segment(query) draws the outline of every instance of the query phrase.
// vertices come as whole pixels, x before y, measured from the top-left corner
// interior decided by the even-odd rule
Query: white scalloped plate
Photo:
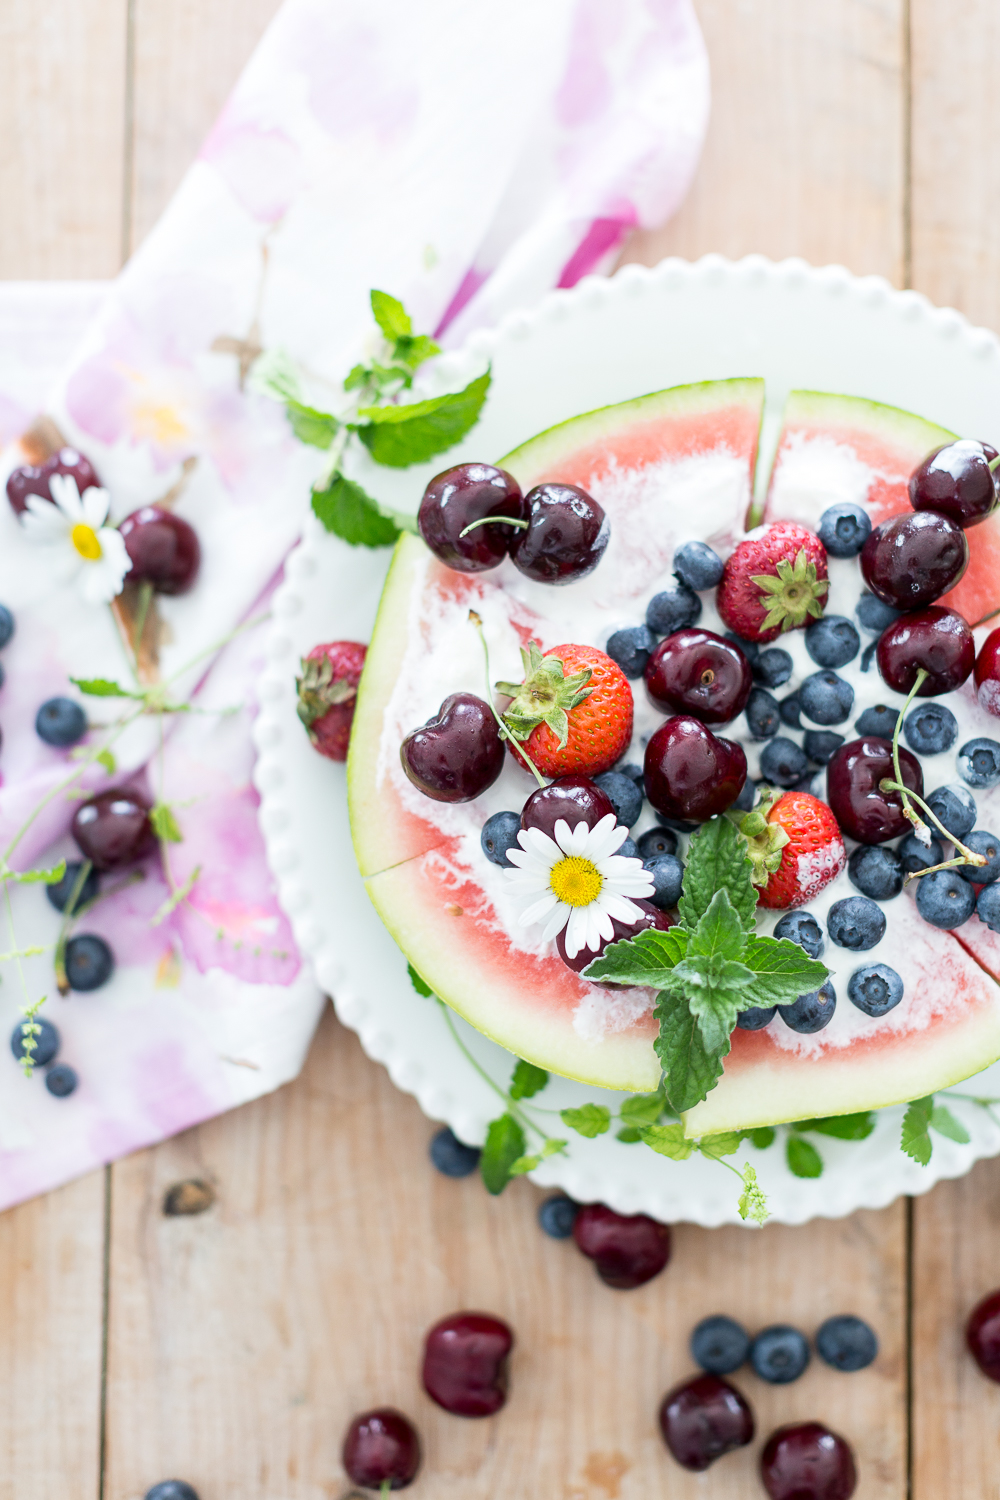
[[[688,381],[763,374],[769,391],[762,450],[770,458],[785,394],[793,387],[845,392],[898,405],[958,431],[1000,443],[1000,345],[995,336],[912,292],[898,292],[878,277],[856,278],[840,267],[812,268],[797,259],[775,264],[755,255],[735,264],[709,255],[695,264],[669,259],[653,270],[631,264],[609,280],[591,278],[474,338],[448,362],[447,378],[493,363],[491,395],[480,423],[447,461],[499,456],[538,431],[579,412]],[[299,658],[320,639],[369,639],[389,554],[349,548],[312,523],[288,564],[275,604],[255,735],[261,822],[281,901],[342,1021],[356,1031],[368,1055],[385,1064],[395,1085],[416,1096],[424,1112],[469,1141],[481,1141],[499,1106],[495,1093],[459,1053],[434,1002],[418,998],[407,980],[405,961],[369,903],[351,851],[343,769],[314,754],[296,717],[294,679]],[[788,1173],[779,1146],[760,1153],[745,1145],[739,1156],[754,1163],[776,1220],[793,1223],[875,1207],[965,1173],[978,1158],[1000,1153],[1000,1126],[974,1105],[954,1105],[973,1138],[966,1146],[935,1136],[932,1163],[923,1169],[898,1150],[901,1109],[882,1111],[875,1132],[862,1144],[815,1138],[827,1165],[822,1179],[801,1181]],[[697,1158],[677,1164],[607,1135],[591,1142],[574,1136],[567,1155],[550,1158],[532,1177],[582,1201],[603,1200],[617,1210],[709,1225],[737,1221],[737,1180],[720,1165]],[[396,508],[414,511],[426,481],[440,464],[400,472],[359,465],[367,488]],[[509,1078],[512,1057],[458,1020],[461,1035],[486,1073],[502,1084]],[[539,1101],[550,1108],[620,1097],[555,1078]],[[1000,1095],[999,1063],[975,1083],[982,1094]]]

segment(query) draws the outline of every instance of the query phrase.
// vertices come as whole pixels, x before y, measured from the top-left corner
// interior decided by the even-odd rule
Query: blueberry
[[[872,528],[872,522],[866,511],[859,505],[844,502],[828,507],[821,516],[817,533],[828,553],[836,558],[847,558],[855,556],[861,551]]]
[[[760,652],[756,659],[752,664],[752,673],[755,681],[768,688],[781,686],[791,677],[793,669],[793,661],[790,653],[781,648],[769,648]]]
[[[798,690],[801,712],[816,724],[827,726],[841,723],[848,718],[854,703],[854,692],[850,684],[830,670],[822,670],[805,678]]]
[[[975,738],[963,745],[958,753],[957,767],[962,779],[971,787],[978,790],[991,788],[1000,782],[1000,742],[987,738]]]
[[[865,896],[875,901],[887,901],[898,895],[903,887],[905,872],[902,861],[896,852],[884,846],[871,846],[859,845],[852,853],[848,862],[848,873],[852,884]]]
[[[12,637],[15,627],[14,617],[9,609],[0,603],[0,649],[6,646]]]
[[[832,905],[827,916],[827,931],[833,942],[839,946],[852,951],[866,951],[876,946],[885,934],[887,918],[876,903],[863,896],[843,898]]]
[[[917,881],[916,904],[920,915],[933,926],[946,930],[955,929],[968,920],[976,906],[976,897],[972,885],[961,877],[956,869],[934,871]]]
[[[498,865],[513,868],[507,857],[509,849],[520,848],[517,837],[521,824],[520,815],[511,811],[501,811],[491,816],[483,826],[481,833],[481,846],[484,853],[491,862]]]
[[[954,783],[936,789],[925,797],[927,804],[946,829],[954,836],[961,839],[974,828],[977,815],[977,806],[972,794],[962,785]]]
[[[995,932],[1000,932],[1000,885],[992,884],[983,887],[979,893],[976,903],[976,912],[978,919]]]
[[[802,728],[801,721],[801,708],[798,691],[788,694],[779,704],[781,720],[786,726],[798,729]]]
[[[903,838],[897,849],[905,873],[915,873],[941,863],[944,859],[944,846],[938,838],[932,837],[929,847],[925,847],[917,838],[915,833],[910,833]]]
[[[777,1010],[777,1006],[769,1007],[749,1007],[739,1013],[736,1024],[739,1029],[754,1031],[765,1028],[773,1020]]]
[[[702,613],[702,602],[698,595],[682,583],[678,582],[673,586],[656,594],[647,607],[645,622],[649,630],[660,636],[665,636],[696,623]]]
[[[695,540],[684,543],[674,554],[673,569],[676,576],[688,589],[698,592],[715,587],[721,580],[725,564],[715,551],[702,541]]]
[[[941,704],[926,700],[910,712],[904,721],[903,734],[909,747],[916,753],[930,755],[941,753],[951,748],[958,734],[958,723],[953,713]]]
[[[74,1092],[78,1084],[78,1076],[75,1070],[67,1064],[57,1063],[47,1069],[45,1076],[45,1085],[50,1094],[58,1098],[66,1097]]]
[[[878,641],[872,641],[867,645],[862,653],[860,660],[859,666],[861,673],[868,673],[875,657]]]
[[[760,754],[760,769],[763,780],[767,783],[789,789],[810,772],[808,760],[802,748],[790,739],[779,736],[767,742]]]
[[[855,730],[859,736],[875,736],[891,740],[899,717],[898,711],[883,704],[878,704],[864,710],[855,722]]]
[[[640,857],[645,861],[667,854],[676,854],[678,842],[676,833],[671,829],[660,825],[649,829],[639,837],[637,844]]]
[[[47,744],[57,747],[69,747],[81,740],[87,731],[87,719],[83,708],[73,700],[63,697],[55,697],[43,703],[37,713],[35,723],[36,733]]]
[[[182,1480],[172,1479],[159,1482],[146,1492],[144,1500],[199,1500],[198,1494],[191,1485]]]
[[[724,638],[737,646],[744,654],[752,667],[757,661],[761,653],[761,648],[757,642],[744,638],[731,631],[724,632]]]
[[[429,1145],[429,1155],[434,1166],[442,1174],[451,1178],[463,1178],[475,1172],[479,1163],[481,1152],[479,1148],[467,1145],[456,1136],[446,1125],[434,1134]]]
[[[52,906],[59,912],[64,912],[76,885],[82,865],[80,861],[67,862],[65,874],[59,881],[45,887],[47,897]],[[96,898],[100,888],[100,879],[97,871],[91,868],[82,884],[74,905],[74,910],[79,911],[83,906]]]
[[[54,1059],[59,1049],[60,1037],[57,1028],[49,1021],[36,1017],[34,1024],[41,1029],[34,1035],[34,1048],[31,1054],[33,1064],[43,1066]],[[14,1028],[11,1038],[11,1049],[15,1058],[20,1061],[26,1056],[24,1027],[29,1023],[20,1020]]]
[[[807,911],[801,909],[788,912],[781,917],[774,928],[773,936],[778,939],[784,938],[794,942],[804,949],[808,956],[813,959],[819,959],[825,950],[825,941],[821,927],[815,917]]]
[[[903,981],[897,972],[887,964],[879,963],[859,968],[853,972],[848,982],[847,992],[849,1000],[861,1011],[872,1017],[881,1017],[900,1003],[904,992]]]
[[[629,837],[625,839],[616,852],[619,856],[627,858],[638,858],[638,847],[635,841]]]
[[[808,653],[819,666],[826,668],[842,667],[854,659],[860,649],[860,638],[853,624],[845,617],[837,615],[825,615],[808,626],[805,632],[805,642]]]
[[[656,644],[655,635],[644,625],[620,629],[610,636],[606,644],[606,653],[620,668],[627,678],[634,679],[642,677],[651,652]]]
[[[747,812],[752,809],[756,796],[756,786],[748,776],[738,796],[732,805],[730,810],[735,811]]]
[[[572,1234],[574,1225],[580,1206],[570,1198],[560,1194],[548,1198],[540,1204],[537,1214],[538,1222],[544,1233],[555,1239],[568,1239]]]
[[[886,604],[870,593],[863,593],[856,609],[857,618],[863,629],[875,635],[881,635],[885,629],[901,616],[902,611],[897,610]]]
[[[985,866],[959,865],[955,871],[968,881],[983,886],[991,884],[1000,878],[1000,838],[987,831],[975,830],[962,840],[970,850],[985,857],[988,861]]]
[[[67,942],[65,952],[65,965],[66,977],[71,989],[78,992],[89,992],[100,988],[110,979],[115,967],[112,951],[106,941],[98,935],[86,933],[74,936]]]
[[[879,1346],[877,1336],[868,1324],[853,1315],[839,1315],[827,1319],[818,1330],[815,1339],[817,1353],[829,1365],[842,1372],[854,1372],[865,1368],[873,1362],[877,1355]]]
[[[810,1361],[810,1353],[808,1343],[801,1331],[786,1325],[775,1325],[765,1329],[754,1338],[750,1350],[750,1362],[756,1374],[770,1384],[785,1384],[794,1381],[803,1374]]]
[[[619,824],[629,827],[635,824],[641,814],[643,802],[643,790],[637,786],[634,780],[622,772],[612,770],[593,778],[595,782],[604,792],[611,802]]]
[[[726,1375],[735,1371],[743,1365],[749,1354],[751,1341],[745,1329],[732,1318],[722,1315],[714,1315],[701,1320],[693,1330],[690,1339],[690,1349],[693,1360],[702,1369],[714,1375]]]
[[[628,777],[644,792],[644,774],[643,767],[634,763],[625,763],[619,765],[615,768],[619,773]]]
[[[845,740],[844,736],[832,730],[807,730],[803,737],[803,747],[809,759],[823,765],[827,764]]]
[[[749,733],[754,740],[766,740],[776,735],[780,726],[780,709],[778,701],[770,692],[758,687],[751,691],[745,710]]]
[[[644,861],[644,869],[648,872],[654,883],[654,892],[648,899],[655,907],[665,910],[675,907],[680,899],[684,867],[680,859],[674,854],[665,854]]]
[[[829,979],[818,990],[801,995],[792,1005],[781,1006],[781,1017],[789,1027],[799,1033],[810,1034],[824,1029],[833,1018],[837,1002],[836,991]]]

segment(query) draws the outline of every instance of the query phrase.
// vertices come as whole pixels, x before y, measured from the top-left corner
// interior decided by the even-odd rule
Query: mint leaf
[[[653,1094],[635,1095],[623,1101],[619,1112],[621,1120],[631,1125],[657,1123],[667,1103],[662,1093],[658,1092]]]
[[[642,1138],[639,1128],[632,1126],[625,1126],[616,1133],[616,1139],[620,1142],[627,1144],[631,1144],[640,1142]]]
[[[795,1135],[790,1135],[786,1144],[786,1155],[788,1167],[794,1175],[800,1178],[819,1178],[823,1171],[823,1162],[818,1152],[810,1143]]]
[[[506,1113],[490,1123],[480,1159],[480,1173],[487,1190],[494,1195],[500,1194],[511,1178],[511,1168],[516,1161],[525,1155],[525,1137],[520,1125],[510,1114]]]
[[[416,970],[411,963],[408,962],[407,967],[408,976],[415,991],[421,996],[426,998],[432,996],[433,992]]]
[[[742,1142],[742,1131],[733,1131],[702,1137],[698,1144],[698,1148],[702,1155],[711,1159],[716,1159],[733,1154],[738,1150]]]
[[[906,1110],[902,1124],[901,1139],[901,1149],[915,1161],[926,1166],[931,1159],[933,1148],[929,1133],[929,1128],[934,1108],[933,1095],[911,1102]]]
[[[800,1132],[810,1131],[845,1140],[857,1141],[866,1139],[876,1129],[871,1110],[859,1113],[794,1122],[791,1127],[793,1131]]]
[[[744,1132],[745,1137],[750,1140],[755,1149],[762,1150],[768,1149],[774,1142],[776,1136],[776,1132],[773,1127],[757,1127]]]
[[[303,443],[324,450],[329,449],[341,424],[335,417],[294,400],[287,400],[285,409],[294,435]]]
[[[763,1224],[769,1216],[766,1197],[758,1182],[755,1169],[748,1164],[743,1167],[742,1177],[744,1190],[738,1201],[738,1209],[741,1217],[745,1222],[748,1218],[759,1224]]]
[[[666,1092],[672,1106],[679,1112],[690,1108],[705,1098],[722,1072],[721,1057],[730,1051],[728,1035],[720,1054],[706,1048],[698,1021],[692,1014],[685,998],[663,993],[654,1013],[660,1024],[659,1035],[653,1045],[664,1071]]]
[[[703,825],[690,842],[678,911],[684,925],[693,929],[708,909],[716,893],[725,889],[745,931],[752,930],[758,893],[751,880],[752,866],[748,856],[746,842],[731,822],[725,817],[718,817]]]
[[[648,1125],[639,1127],[639,1133],[643,1142],[653,1150],[674,1160],[687,1160],[695,1149],[695,1143],[685,1137],[683,1124],[678,1123],[667,1125]]]
[[[730,899],[727,889],[719,888],[715,892],[709,905],[700,918],[691,936],[687,950],[688,957],[695,956],[717,957],[726,960],[736,961],[741,959],[745,943],[745,937],[739,914]]]
[[[454,446],[477,422],[492,378],[489,371],[460,391],[405,405],[363,407],[357,415],[366,423],[355,429],[376,462],[392,467],[402,468],[425,461]]]
[[[42,883],[47,885],[54,884],[62,880],[66,872],[66,861],[62,860],[56,865],[48,869],[38,869],[19,872],[7,871],[4,878],[12,879],[15,883],[22,884]]]
[[[70,681],[85,695],[99,697],[137,698],[143,695],[134,693],[120,686],[117,682],[104,678],[82,679],[70,677]]]
[[[162,842],[178,843],[183,841],[183,836],[172,810],[168,804],[159,801],[152,808],[149,815],[149,821],[157,838]]]
[[[830,972],[822,963],[809,957],[799,945],[787,939],[777,939],[766,936],[750,936],[741,959],[753,975],[746,987],[740,1008],[788,1004],[794,1003],[801,995],[817,990],[824,983]]]
[[[382,515],[376,504],[359,485],[340,474],[333,474],[326,489],[312,492],[312,509],[325,528],[352,546],[362,545],[372,548],[394,544],[400,533],[394,522]]]
[[[607,1132],[610,1126],[611,1116],[610,1111],[605,1107],[591,1103],[587,1103],[577,1108],[568,1108],[560,1111],[560,1117],[565,1124],[586,1138],[594,1138]]]
[[[432,339],[425,335],[403,336],[397,339],[393,352],[393,361],[406,367],[407,371],[412,371],[429,358],[441,352],[440,347]]]
[[[545,1088],[549,1080],[548,1072],[522,1059],[518,1059],[513,1074],[509,1092],[512,1099],[531,1098]]]
[[[650,929],[640,933],[633,939],[622,939],[609,945],[601,956],[590,963],[583,971],[583,977],[590,979],[611,979],[618,983],[647,986],[662,989],[671,983],[673,969],[686,955],[689,936],[682,928],[675,927],[666,931]]]
[[[370,293],[371,308],[375,319],[385,338],[391,343],[412,333],[412,321],[399,300],[380,290],[372,289]]]
[[[563,1150],[568,1144],[565,1140],[550,1138],[546,1139],[540,1152],[520,1157],[511,1164],[510,1169],[511,1177],[522,1175],[535,1169],[543,1161],[555,1153]]]
[[[942,1105],[936,1105],[931,1112],[930,1121],[930,1127],[942,1135],[960,1144],[967,1144],[972,1139],[966,1129],[959,1123],[948,1109]]]
[[[99,751],[95,757],[95,761],[103,767],[109,775],[114,775],[117,767],[117,763],[113,754],[108,748],[104,748]]]

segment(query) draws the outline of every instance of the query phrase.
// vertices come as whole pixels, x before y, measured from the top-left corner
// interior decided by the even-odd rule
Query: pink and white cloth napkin
[[[167,632],[160,669],[204,711],[165,722],[140,722],[118,745],[116,774],[88,773],[88,786],[134,783],[173,805],[184,839],[169,850],[176,884],[201,867],[188,903],[151,925],[169,890],[156,864],[85,919],[112,944],[119,966],[106,988],[62,1001],[53,992],[50,956],[27,961],[29,995],[50,991],[43,1013],[62,1033],[61,1057],[81,1074],[77,1092],[61,1101],[22,1077],[8,1050],[0,1096],[0,1207],[273,1089],[298,1073],[323,1001],[277,905],[257,828],[249,728],[263,639],[252,624],[216,654],[185,665],[265,609],[281,560],[297,538],[323,456],[294,442],[279,406],[245,388],[244,374],[258,347],[281,348],[333,395],[370,332],[367,292],[376,285],[402,298],[418,327],[450,344],[547,290],[608,269],[628,229],[658,224],[676,208],[693,174],[708,114],[708,64],[690,0],[422,0],[386,0],[376,11],[362,0],[286,0],[159,224],[113,286],[8,284],[0,293],[0,483],[22,458],[15,438],[41,409],[90,457],[110,494],[113,521],[165,493],[187,459],[197,459],[176,510],[196,527],[204,550],[201,577],[190,595],[159,601]],[[0,698],[0,837],[4,844],[38,798],[66,772],[66,754],[43,746],[32,730],[38,703],[68,689],[67,676],[126,678],[128,666],[108,608],[87,604],[49,575],[45,549],[30,548],[12,511],[0,503],[0,598],[18,618]],[[75,803],[60,796],[18,848],[17,865],[74,854],[67,832]],[[39,886],[13,892],[17,943],[52,944],[58,922]],[[9,964],[0,991],[0,1026],[12,1031],[24,1000]]]

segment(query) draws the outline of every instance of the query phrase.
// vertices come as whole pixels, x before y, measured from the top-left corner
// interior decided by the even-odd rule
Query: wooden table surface
[[[523,1180],[492,1201],[476,1180],[442,1180],[425,1159],[432,1127],[328,1012],[301,1079],[277,1094],[0,1216],[0,1500],[137,1500],[157,1478],[186,1476],[204,1500],[337,1500],[348,1489],[338,1459],[342,1430],[355,1410],[390,1401],[412,1413],[425,1437],[426,1463],[413,1500],[650,1500],[746,1500],[759,1493],[755,1446],[696,1478],[672,1465],[653,1422],[661,1394],[690,1369],[686,1338],[697,1316],[724,1309],[754,1326],[785,1319],[811,1332],[825,1316],[848,1309],[872,1320],[883,1342],[876,1366],[851,1378],[815,1366],[784,1391],[741,1375],[763,1434],[780,1421],[816,1416],[850,1437],[860,1460],[859,1500],[1000,1500],[1000,1387],[981,1378],[960,1344],[967,1310],[1000,1282],[1000,1161],[913,1202],[798,1229],[677,1229],[669,1271],[638,1292],[610,1292],[571,1246],[545,1239],[534,1224],[539,1193]],[[712,59],[715,101],[703,164],[690,198],[670,227],[635,240],[627,258],[758,251],[878,273],[1000,327],[1000,9],[995,0],[696,0]],[[154,222],[275,8],[272,0],[5,0],[0,3],[0,277],[110,277]],[[420,1391],[417,1373],[421,1333],[436,1317],[469,1304],[497,1311],[518,1331],[511,1401],[497,1420],[467,1423],[444,1415]],[[190,1177],[214,1185],[216,1205],[194,1218],[163,1215],[165,1190]]]

